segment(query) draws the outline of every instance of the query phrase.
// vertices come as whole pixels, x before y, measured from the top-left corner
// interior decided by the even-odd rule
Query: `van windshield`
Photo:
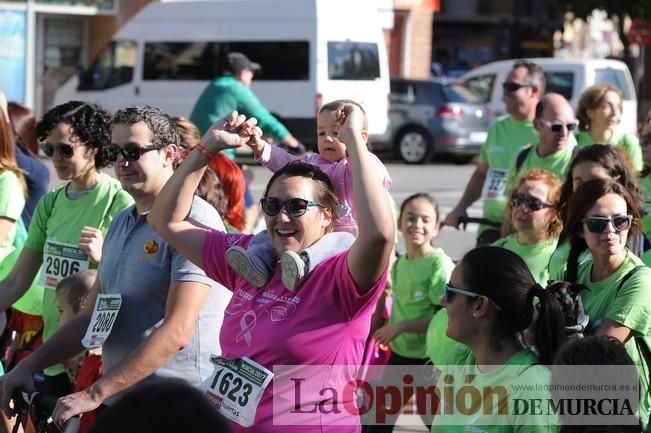
[[[80,91],[103,90],[129,83],[133,80],[133,73],[137,58],[137,46],[136,41],[112,41],[102,50],[92,65],[80,75],[80,79],[78,89]]]
[[[374,80],[380,78],[380,70],[378,48],[377,43],[364,43],[348,41],[336,42],[331,41],[327,43],[328,51],[328,76],[330,80]]]

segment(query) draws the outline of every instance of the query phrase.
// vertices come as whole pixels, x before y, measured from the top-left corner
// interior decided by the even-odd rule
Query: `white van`
[[[368,113],[370,135],[384,135],[388,122],[389,75],[386,48],[377,8],[371,0],[216,0],[212,1],[152,2],[145,7],[121,28],[88,69],[64,84],[55,94],[54,105],[73,99],[96,102],[112,111],[126,106],[147,104],[157,106],[171,115],[188,117],[197,99],[210,80],[222,74],[226,54],[234,51],[241,52],[263,66],[253,82],[252,89],[267,108],[279,118],[298,139],[307,144],[316,143],[316,113],[320,104],[339,98],[348,98],[360,102]]]
[[[546,92],[554,92],[559,93],[566,97],[576,110],[581,93],[587,88],[593,85],[603,83],[609,83],[621,89],[623,96],[623,113],[621,127],[624,132],[637,134],[637,100],[635,88],[628,67],[622,62],[616,60],[596,59],[533,58],[527,59],[541,66],[545,74],[546,82]],[[494,117],[500,116],[506,113],[502,96],[503,92],[501,85],[512,68],[514,60],[506,60],[486,64],[476,68],[460,77],[459,81],[479,96],[480,100],[488,106],[490,114]]]

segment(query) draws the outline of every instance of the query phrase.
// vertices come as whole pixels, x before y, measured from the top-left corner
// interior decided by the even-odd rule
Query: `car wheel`
[[[408,128],[400,133],[396,140],[396,148],[397,154],[404,162],[411,164],[421,164],[429,162],[433,156],[433,145],[431,137],[423,130],[416,128]]]

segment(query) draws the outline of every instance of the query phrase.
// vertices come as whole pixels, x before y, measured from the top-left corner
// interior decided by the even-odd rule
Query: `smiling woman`
[[[164,187],[148,217],[151,225],[179,251],[203,268],[209,276],[234,292],[227,308],[220,336],[223,357],[215,357],[214,363],[227,369],[229,375],[237,374],[239,381],[258,391],[257,397],[230,399],[217,374],[202,386],[206,393],[223,401],[218,408],[238,432],[251,431],[263,433],[277,431],[277,423],[284,424],[283,431],[296,431],[294,425],[301,424],[300,431],[305,433],[329,431],[357,433],[360,429],[358,414],[298,412],[311,415],[287,417],[288,410],[276,402],[295,398],[293,386],[287,395],[283,393],[289,377],[274,369],[275,366],[316,366],[310,376],[329,389],[343,390],[340,386],[354,379],[354,373],[362,358],[363,342],[367,336],[376,301],[385,285],[388,263],[394,239],[394,223],[386,193],[374,170],[373,162],[362,135],[363,113],[355,105],[345,105],[338,113],[338,137],[346,146],[351,164],[357,213],[360,222],[359,235],[350,248],[324,259],[293,293],[284,287],[278,263],[272,278],[258,289],[231,269],[225,259],[227,249],[233,246],[247,247],[253,237],[207,230],[186,218],[193,194],[213,153],[240,146],[261,135],[255,120],[234,113],[219,121],[204,136],[197,152],[191,152]],[[279,255],[286,251],[299,251],[317,242],[332,230],[338,200],[328,176],[316,166],[298,161],[286,165],[275,173],[268,183],[262,203],[271,244]],[[342,393],[333,399],[314,394],[302,401],[309,402],[310,408],[346,403]],[[255,371],[269,380],[253,383],[237,371]],[[273,370],[275,375],[273,385],[269,384]],[[322,426],[334,424],[330,430]]]

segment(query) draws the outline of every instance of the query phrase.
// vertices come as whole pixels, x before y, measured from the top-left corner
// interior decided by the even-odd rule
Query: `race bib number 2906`
[[[44,244],[43,257],[43,261],[40,284],[44,287],[54,289],[60,280],[71,275],[89,268],[89,258],[85,252],[75,245],[55,242],[49,240]]]
[[[273,377],[273,373],[261,365],[246,357],[234,359],[228,359],[211,354],[210,360],[216,368],[211,377],[202,383],[199,387],[213,403],[220,413],[227,418],[247,428],[253,425],[256,411],[265,390]]]

